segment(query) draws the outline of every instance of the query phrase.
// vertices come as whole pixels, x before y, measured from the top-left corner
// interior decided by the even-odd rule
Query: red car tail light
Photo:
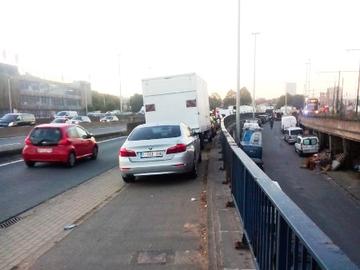
[[[124,157],[136,157],[136,155],[135,151],[131,150],[129,150],[127,149],[122,147],[121,149],[120,147],[119,156]]]
[[[187,147],[186,146],[185,144],[176,144],[176,145],[171,147],[167,149],[166,154],[171,154],[185,152]]]
[[[25,142],[26,145],[32,145],[32,143],[29,137],[26,137]]]

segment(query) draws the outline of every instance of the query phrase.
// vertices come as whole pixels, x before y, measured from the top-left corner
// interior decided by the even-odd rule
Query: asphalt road
[[[68,168],[60,164],[38,164],[33,168],[27,168],[23,161],[15,161],[14,163],[0,164],[0,222],[5,220],[33,207],[46,200],[88,180],[118,165],[118,150],[125,140],[125,137],[121,137],[104,141],[99,143],[99,154],[97,160],[83,160],[78,162],[74,168]],[[119,173],[119,181],[122,180]]]
[[[207,252],[203,253],[208,245],[204,241],[201,233],[206,227],[206,216],[202,215],[206,208],[201,208],[201,195],[203,188],[203,176],[206,160],[203,160],[199,169],[199,177],[195,180],[185,176],[170,175],[139,178],[135,183],[127,184],[118,196],[78,227],[69,235],[36,261],[31,270],[40,269],[53,270],[62,269],[77,269],[81,270],[102,269],[116,270],[137,269],[207,269]],[[191,198],[196,198],[195,202]]]
[[[360,244],[360,204],[352,198],[332,181],[318,171],[312,171],[300,168],[303,160],[295,153],[293,145],[288,145],[283,139],[280,130],[280,122],[275,122],[273,130],[270,129],[269,124],[264,125],[263,136],[263,158],[265,171],[271,179],[278,181],[281,187],[288,196],[317,224],[319,228],[329,236],[335,244],[339,246],[349,257],[350,259],[360,267],[360,254],[359,250]]]
[[[26,136],[24,135],[25,136],[20,136],[5,138],[0,138],[0,151],[6,147],[13,146],[23,146]],[[120,125],[122,124],[120,124],[116,126],[97,128],[88,128],[87,130],[95,135],[120,131],[126,131],[126,124]]]

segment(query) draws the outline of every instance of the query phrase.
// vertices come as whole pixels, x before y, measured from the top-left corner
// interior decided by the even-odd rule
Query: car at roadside
[[[305,154],[313,154],[318,153],[319,149],[319,140],[317,136],[311,135],[305,135],[307,136],[299,135],[301,136],[297,136],[297,138],[295,144],[294,143],[295,151],[300,155],[298,156],[302,156]]]
[[[94,160],[97,158],[98,152],[98,145],[93,135],[83,128],[79,126],[65,123],[63,124],[49,123],[51,124],[44,124],[34,127],[25,140],[25,145],[22,151],[22,155],[25,163],[28,167],[33,167],[38,162],[51,162],[49,163],[57,162],[66,164],[69,167],[73,167],[77,160],[88,157]]]
[[[299,127],[291,127],[284,130],[284,139],[287,143],[291,144],[295,143],[298,136],[303,134],[303,129]]]
[[[78,114],[76,111],[61,111],[57,113],[56,112],[55,118],[64,118],[71,119],[79,115]]]
[[[69,119],[64,117],[57,117],[59,118],[55,118],[51,123],[69,123]]]
[[[100,119],[100,122],[115,122],[119,121],[118,117],[113,115],[110,115],[106,116]]]
[[[119,166],[122,177],[125,182],[130,182],[134,181],[136,176],[160,175],[165,174],[183,174],[188,173],[190,176],[195,178],[197,175],[198,162],[201,162],[200,141],[199,136],[192,132],[188,126],[182,123],[178,124],[167,124],[145,124],[137,126],[128,137],[119,151]]]
[[[9,113],[0,118],[0,127],[11,127],[20,126],[31,125],[35,125],[36,120],[34,115],[29,113]]]
[[[77,116],[75,117],[70,120],[69,119],[69,123],[73,124],[77,124],[77,125],[81,123],[91,123],[91,121],[89,117],[87,116]]]

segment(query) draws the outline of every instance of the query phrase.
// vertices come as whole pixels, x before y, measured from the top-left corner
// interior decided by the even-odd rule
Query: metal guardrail
[[[255,258],[258,269],[312,269],[359,269],[317,226],[282,190],[279,186],[266,175],[238,146],[225,127],[224,123],[229,124],[230,120],[225,118],[221,125],[221,139],[223,160],[227,178],[231,181],[231,189],[234,200],[245,230],[245,235]]]

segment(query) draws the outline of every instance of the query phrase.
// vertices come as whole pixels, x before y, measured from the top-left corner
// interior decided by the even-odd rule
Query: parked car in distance
[[[298,127],[291,127],[287,129],[285,129],[284,134],[284,140],[290,144],[295,143],[298,136],[303,134],[303,132],[302,128]]]
[[[59,118],[55,118],[51,123],[68,123],[69,121],[69,119],[64,117],[57,117]]]
[[[318,153],[319,149],[319,140],[317,136],[312,136],[314,135],[308,136],[303,136],[301,135],[297,137],[295,144],[295,151],[301,156],[305,154],[311,154]]]
[[[87,123],[91,123],[91,121],[89,117],[87,116],[77,116],[75,117],[70,120],[69,119],[69,123],[74,124]]]
[[[55,116],[55,118],[66,118],[71,119],[79,115],[78,114],[76,111],[62,111],[58,112]]]
[[[98,145],[93,135],[80,126],[65,123],[63,124],[49,123],[51,124],[44,124],[36,126],[25,139],[25,145],[22,151],[22,154],[24,161],[28,167],[33,167],[36,162],[58,162],[67,164],[67,166],[72,167],[75,165],[76,160],[87,157],[89,157],[95,160],[98,154]]]
[[[113,115],[110,115],[106,116],[100,119],[100,122],[115,122],[119,121],[118,117]]]
[[[5,114],[4,116],[0,118],[0,127],[11,127],[18,126],[31,125],[35,125],[36,120],[34,115],[29,113],[7,113],[9,114]]]
[[[120,149],[119,154],[119,165],[122,177],[125,182],[133,182],[136,176],[141,176],[169,174],[189,173],[194,179],[197,175],[197,163],[201,161],[200,142],[199,136],[194,134],[187,125],[182,123],[178,124],[145,124],[137,126],[131,133]]]

